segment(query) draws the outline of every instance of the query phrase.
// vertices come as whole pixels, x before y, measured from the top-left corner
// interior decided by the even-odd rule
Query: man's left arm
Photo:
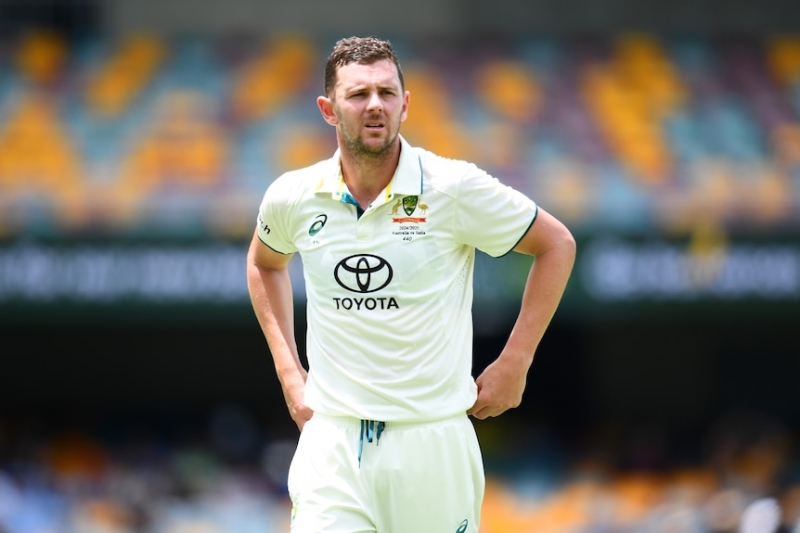
[[[478,396],[474,406],[468,410],[468,414],[480,419],[497,416],[510,409],[520,405],[525,387],[528,373],[538,346],[555,313],[564,292],[574,264],[576,252],[576,243],[570,231],[559,220],[539,207],[537,219],[514,249],[514,251],[535,257],[524,290],[519,314],[506,344],[498,358],[487,367],[476,380]]]

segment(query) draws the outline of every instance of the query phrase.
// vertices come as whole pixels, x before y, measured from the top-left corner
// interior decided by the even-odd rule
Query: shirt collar
[[[393,177],[386,189],[387,200],[396,195],[420,195],[422,191],[422,167],[420,154],[400,135],[401,150],[397,168]],[[340,199],[346,188],[341,170],[340,152],[338,148],[329,162],[328,169],[318,183],[315,192],[322,193],[330,193],[336,199]]]

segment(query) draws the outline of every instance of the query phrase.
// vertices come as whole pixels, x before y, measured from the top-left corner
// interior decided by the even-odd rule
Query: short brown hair
[[[334,88],[338,69],[350,63],[356,63],[367,65],[383,60],[391,60],[396,67],[402,89],[404,90],[404,80],[402,70],[391,44],[388,40],[382,40],[375,37],[354,37],[342,38],[336,42],[325,66],[324,90],[326,96],[330,96]]]

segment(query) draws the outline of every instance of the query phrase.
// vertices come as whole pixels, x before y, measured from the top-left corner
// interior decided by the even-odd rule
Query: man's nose
[[[378,110],[383,107],[383,103],[378,92],[377,91],[370,93],[368,101],[368,109],[373,110]]]

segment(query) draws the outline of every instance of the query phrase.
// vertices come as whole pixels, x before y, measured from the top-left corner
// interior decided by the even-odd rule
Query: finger
[[[486,403],[479,398],[478,398],[473,405],[467,412],[468,415],[473,415],[477,412],[486,407]]]
[[[489,417],[490,415],[490,410],[488,406],[482,406],[482,407],[473,411],[472,416],[478,419],[483,420]]]

